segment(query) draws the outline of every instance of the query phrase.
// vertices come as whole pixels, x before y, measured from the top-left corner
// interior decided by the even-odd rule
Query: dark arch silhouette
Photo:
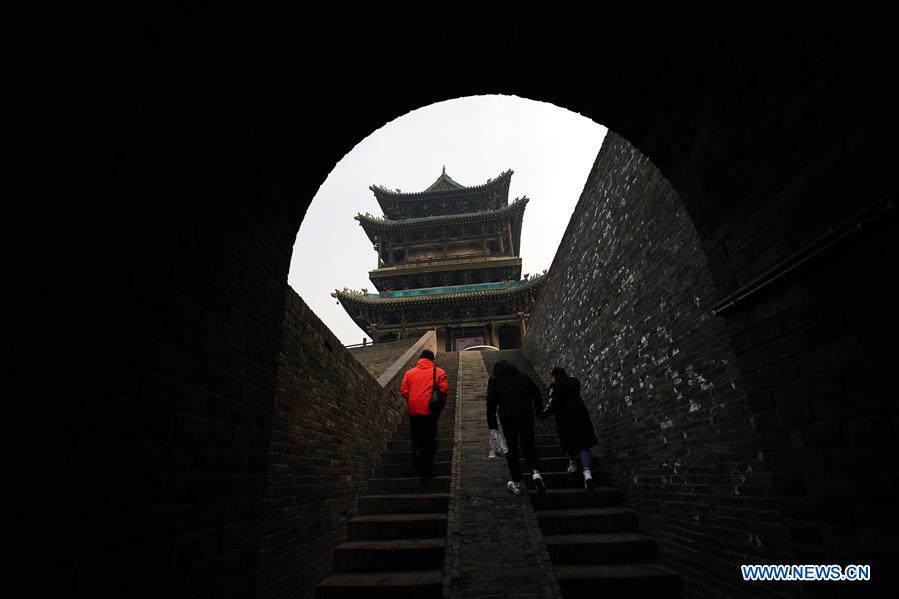
[[[6,340],[13,472],[16,479],[11,540],[21,550],[11,564],[20,573],[37,577],[52,568],[61,587],[91,588],[119,573],[151,576],[155,590],[210,589],[227,580],[242,597],[252,595],[255,529],[230,526],[261,514],[267,439],[291,246],[309,201],[336,161],[378,126],[422,105],[466,95],[501,93],[547,101],[589,117],[627,138],[656,164],[678,191],[699,233],[721,298],[865,205],[893,192],[897,97],[888,82],[893,68],[887,18],[827,5],[735,9],[726,5],[644,8],[608,5],[595,20],[576,14],[479,18],[445,9],[434,18],[410,28],[360,13],[312,22],[308,15],[211,12],[166,15],[166,32],[143,30],[138,19],[98,31],[102,15],[52,15],[29,47],[37,64],[16,92],[26,99],[28,133],[18,150],[32,159],[25,194],[8,201]],[[888,408],[871,411],[859,398],[887,396],[896,325],[881,285],[893,268],[895,221],[887,217],[820,267],[773,289],[762,310],[751,304],[728,315],[731,331],[768,341],[773,317],[804,327],[822,353],[787,367],[801,380],[809,361],[824,360],[837,372],[848,409],[839,426],[858,446],[896,453]],[[257,436],[252,448],[199,452],[170,441],[210,410],[225,414]],[[225,536],[208,551],[213,566],[181,566],[173,556],[182,535],[203,518]],[[804,523],[785,544],[811,544],[826,553],[832,540],[820,531],[834,515],[802,503]],[[852,487],[877,479],[879,470],[863,466],[834,473],[824,482],[845,488],[844,509],[864,514],[866,504],[853,502]],[[204,512],[201,501],[234,473],[230,510]],[[50,564],[32,559],[52,536],[59,544]]]

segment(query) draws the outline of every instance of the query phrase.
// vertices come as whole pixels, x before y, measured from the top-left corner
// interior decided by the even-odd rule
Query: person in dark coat
[[[523,451],[528,469],[532,471],[531,476],[538,493],[545,492],[546,486],[541,475],[536,448],[534,426],[535,414],[541,414],[542,404],[542,394],[539,388],[527,375],[518,371],[514,364],[501,360],[494,365],[493,375],[489,379],[487,391],[487,413],[488,429],[493,430],[497,429],[497,409],[508,446],[507,463],[511,479],[505,484],[510,492],[520,496],[524,491],[519,458],[519,443]]]
[[[576,472],[575,455],[580,458],[585,487],[589,491],[595,487],[591,471],[591,457],[590,450],[597,442],[589,413],[580,395],[580,383],[577,378],[568,376],[563,368],[555,366],[550,373],[554,380],[549,389],[549,402],[543,410],[544,415],[554,414],[561,446],[569,458],[568,472]]]

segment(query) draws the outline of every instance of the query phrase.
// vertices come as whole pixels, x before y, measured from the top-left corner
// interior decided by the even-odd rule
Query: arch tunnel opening
[[[739,341],[734,347],[728,325],[711,307],[721,295],[708,265],[713,260],[675,188],[643,154],[620,136],[610,133],[592,168],[547,277],[547,286],[530,315],[528,330],[503,324],[496,332],[462,329],[455,338],[449,330],[436,346],[441,350],[465,349],[466,344],[521,348],[539,373],[561,362],[583,378],[590,411],[599,423],[599,451],[606,468],[623,487],[628,504],[646,516],[640,530],[663,539],[659,551],[661,558],[677,570],[688,572],[695,566],[683,551],[697,547],[685,539],[715,534],[725,530],[740,537],[741,560],[765,561],[775,554],[784,559],[782,540],[791,534],[785,520],[759,531],[756,514],[771,507],[770,497],[793,501],[777,485],[778,476],[768,473],[783,467],[781,449],[765,447],[772,433],[768,413],[756,424],[752,395],[753,377],[762,375],[769,362],[739,359],[736,353],[745,349]],[[721,571],[740,566],[731,555],[715,566]],[[403,326],[385,336],[390,340],[410,334]],[[727,517],[721,516],[721,497],[728,497]],[[408,321],[396,318],[385,322],[398,328]],[[696,581],[692,583],[717,585],[720,581]],[[423,332],[410,327],[413,339]],[[704,561],[713,549],[701,550]]]

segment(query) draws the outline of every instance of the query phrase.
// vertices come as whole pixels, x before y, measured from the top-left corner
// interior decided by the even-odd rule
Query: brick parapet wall
[[[407,350],[418,342],[419,337],[372,344],[362,347],[349,348],[350,353],[362,364],[373,377],[377,378],[393,364]]]
[[[313,597],[316,583],[333,570],[333,548],[345,540],[347,521],[356,514],[358,498],[363,492],[405,411],[398,391],[403,373],[417,361],[420,351],[415,352],[383,388],[318,318],[292,289],[288,289],[278,373],[278,385],[272,422],[272,438],[268,483],[266,490],[264,528],[260,541],[260,562],[257,585],[259,597]],[[434,351],[435,338],[432,334],[415,342]]]

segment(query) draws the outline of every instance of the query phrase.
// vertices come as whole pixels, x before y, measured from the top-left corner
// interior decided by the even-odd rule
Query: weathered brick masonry
[[[734,590],[739,563],[770,560],[786,549],[786,529],[770,523],[774,518],[771,481],[759,459],[759,445],[745,406],[745,394],[723,320],[707,316],[713,290],[698,236],[675,191],[648,159],[618,135],[608,133],[551,268],[547,286],[531,319],[524,350],[544,374],[557,363],[581,380],[600,440],[599,467],[626,491],[628,503],[640,511],[642,529],[657,539],[663,556],[696,588],[701,584],[721,589],[720,572],[732,570],[730,591]]]
[[[278,386],[272,420],[272,438],[268,483],[266,488],[264,529],[260,541],[260,562],[257,592],[259,597],[313,597],[317,583],[333,570],[333,548],[345,540],[348,519],[356,515],[357,501],[405,411],[398,389],[406,368],[401,368],[386,386],[382,387],[339,341],[292,289],[288,289],[278,372]],[[407,366],[414,365],[420,351],[407,360]],[[425,346],[435,350],[433,336]]]
[[[698,235],[676,192],[645,156],[616,134],[608,133],[550,271],[544,294],[531,319],[524,350],[544,373],[557,362],[581,379],[600,439],[599,466],[627,491],[628,502],[640,511],[642,527],[658,539],[663,557],[685,577],[687,591],[700,596],[716,593],[729,596],[757,592],[740,580],[738,564],[811,559],[813,563],[871,563],[887,555],[885,541],[866,550],[853,537],[833,537],[816,552],[809,552],[804,542],[818,542],[837,524],[887,523],[887,477],[876,470],[886,468],[886,445],[892,437],[889,417],[878,422],[860,402],[883,407],[883,398],[840,397],[840,376],[819,378],[811,373],[852,365],[856,356],[833,346],[814,350],[813,329],[776,316],[739,332],[749,319],[744,313],[729,321],[709,314],[716,293]],[[876,511],[863,515],[860,506],[870,506]],[[862,430],[872,436],[861,445]],[[873,529],[864,538],[878,539]],[[768,590],[787,590],[783,583]]]

